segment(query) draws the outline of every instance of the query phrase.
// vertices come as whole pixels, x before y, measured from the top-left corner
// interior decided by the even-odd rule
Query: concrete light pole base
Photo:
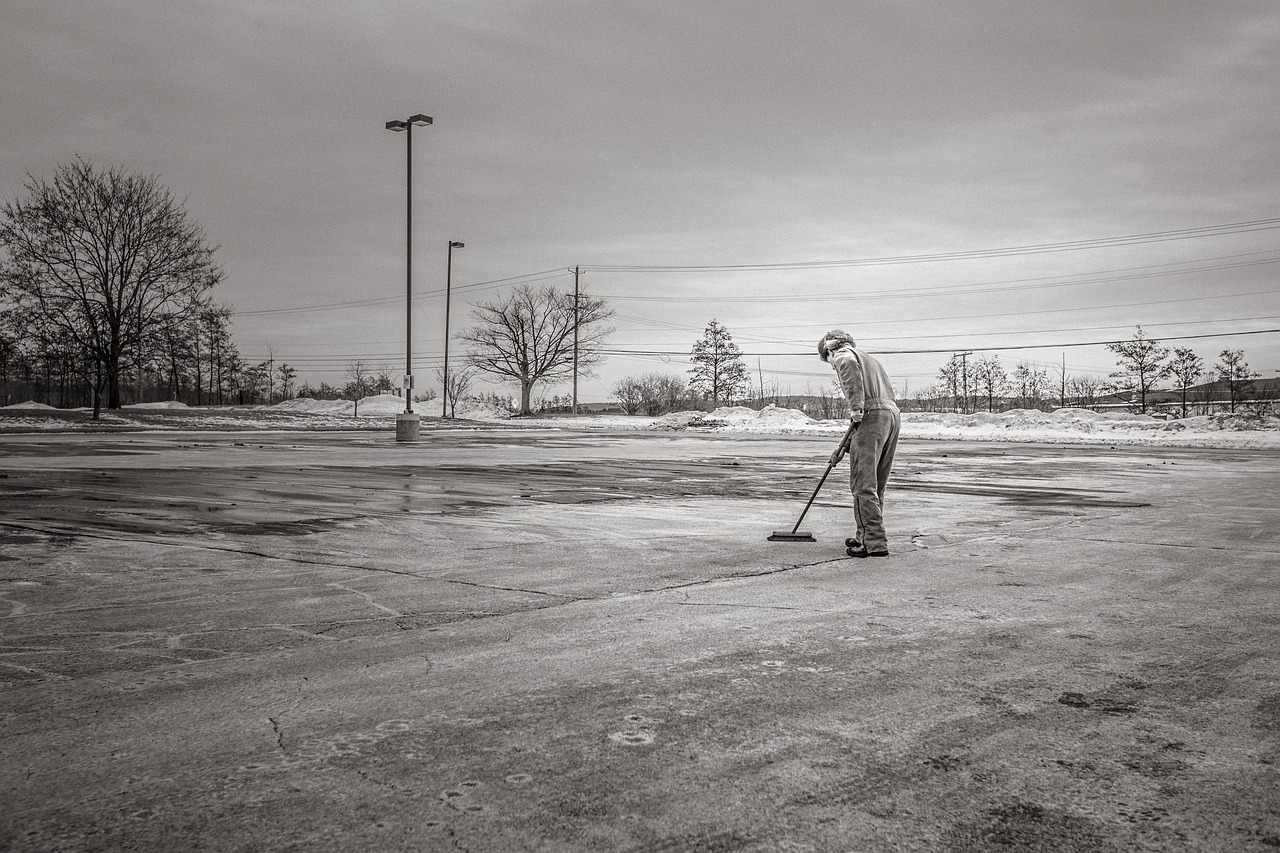
[[[415,413],[398,413],[396,417],[396,442],[404,441],[413,442],[419,441],[420,429],[420,416]]]

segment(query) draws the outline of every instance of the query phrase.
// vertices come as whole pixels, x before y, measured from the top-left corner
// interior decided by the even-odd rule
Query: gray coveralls
[[[888,547],[883,521],[883,506],[886,488],[894,460],[900,429],[900,416],[889,377],[880,362],[862,350],[845,346],[830,352],[827,360],[836,372],[841,387],[850,405],[852,421],[859,424],[850,443],[851,486],[857,535],[869,552],[886,552]]]

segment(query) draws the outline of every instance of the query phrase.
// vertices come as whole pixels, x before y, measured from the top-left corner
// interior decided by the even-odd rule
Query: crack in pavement
[[[327,586],[344,590],[352,593],[362,598],[371,606],[395,617],[402,617],[406,615],[392,608],[383,605],[374,600],[373,596],[366,592],[352,588],[336,582],[330,582]]]
[[[649,588],[637,591],[632,595],[640,595],[664,592],[718,583],[762,577],[784,573],[804,568],[809,568],[845,560],[852,559],[846,556],[840,556],[808,563],[786,565],[775,569],[771,569],[748,573],[728,575],[721,577],[713,577],[669,586]]]
[[[267,717],[276,735],[276,744],[282,754],[287,755],[283,740],[283,731],[277,718],[273,717]]]
[[[679,606],[702,607],[717,607],[795,611],[813,613],[843,613],[843,610],[825,609],[778,605],[764,605],[727,602],[723,603],[717,602],[697,602],[683,601],[675,603]]]

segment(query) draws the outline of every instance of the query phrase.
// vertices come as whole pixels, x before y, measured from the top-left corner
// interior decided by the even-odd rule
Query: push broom
[[[817,542],[815,538],[810,532],[798,530],[800,525],[808,510],[816,498],[836,462],[830,461],[813,493],[806,504],[793,528],[789,531],[775,531],[768,537],[768,541],[797,542]],[[858,427],[856,423],[851,422],[840,444],[840,448],[847,448],[853,432]]]

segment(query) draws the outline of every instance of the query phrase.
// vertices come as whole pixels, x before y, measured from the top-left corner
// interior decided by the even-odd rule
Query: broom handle
[[[830,461],[818,484],[799,517],[791,532],[796,533],[808,510],[816,498],[830,473],[836,463]],[[857,425],[852,421],[842,440],[840,447],[845,448],[849,441],[853,432]]]

